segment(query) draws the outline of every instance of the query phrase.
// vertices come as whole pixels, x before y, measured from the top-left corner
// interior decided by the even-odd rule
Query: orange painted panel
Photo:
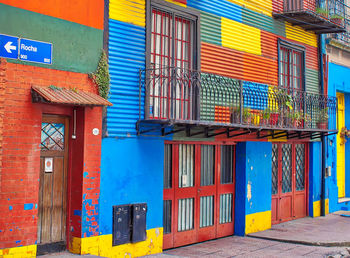
[[[272,0],[272,8],[273,12],[282,12],[283,10],[283,1],[279,0]]]
[[[243,58],[244,62],[243,66],[244,68],[244,72],[243,74],[244,80],[249,81],[267,84],[277,86],[278,84],[278,65],[277,60],[273,60],[269,58],[264,57],[247,53],[244,53]]]
[[[316,47],[310,46],[306,44],[303,45],[306,47],[306,67],[311,69],[318,70],[318,64],[319,66],[318,57],[318,49]]]
[[[275,34],[261,30],[261,48],[262,56],[276,60],[278,59],[278,36]]]
[[[51,16],[80,24],[99,29],[103,30],[104,18],[104,0],[76,0],[72,1],[64,0],[44,0],[46,1],[30,0],[21,1],[15,0],[0,0],[0,3],[27,10],[45,15]]]
[[[239,79],[243,79],[243,53],[235,50],[222,47],[206,43],[202,43],[201,48],[201,71],[203,72],[212,73],[233,78]]]

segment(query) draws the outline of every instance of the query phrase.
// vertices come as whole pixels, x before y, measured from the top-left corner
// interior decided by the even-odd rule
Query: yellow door
[[[345,111],[344,98],[344,94],[340,93],[337,93],[338,107],[338,111],[337,118],[338,128],[339,132],[337,136],[337,179],[338,193],[338,197],[341,198],[345,197],[345,145],[344,140],[340,137],[340,133],[341,129],[345,126]]]

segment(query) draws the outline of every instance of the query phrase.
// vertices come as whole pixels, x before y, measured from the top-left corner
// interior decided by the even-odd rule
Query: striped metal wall
[[[318,72],[317,39],[315,34],[308,32],[297,26],[292,26],[288,23],[272,18],[272,11],[281,7],[278,0],[179,0],[165,0],[169,2],[200,11],[201,59],[201,71],[209,73],[213,73],[228,77],[274,86],[278,86],[278,54],[277,43],[278,37],[306,47],[306,90],[318,93],[319,87]],[[115,105],[108,109],[107,122],[109,136],[119,136],[126,137],[135,135],[135,124],[138,118],[138,69],[144,67],[145,63],[145,0],[110,0],[110,69],[112,81],[111,94],[111,102]]]

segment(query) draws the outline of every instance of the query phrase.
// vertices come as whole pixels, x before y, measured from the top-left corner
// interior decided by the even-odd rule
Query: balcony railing
[[[345,27],[346,31],[342,33],[338,33],[332,34],[329,35],[331,39],[335,39],[338,42],[346,46],[350,47],[350,20],[345,20],[344,23],[345,23]]]
[[[344,2],[344,0],[281,0],[275,7],[273,16],[276,18],[286,20],[294,25],[298,25],[304,28],[304,29],[313,31],[317,34],[334,33],[345,32],[345,24],[348,19],[349,7]]]
[[[295,90],[289,90],[267,85],[243,81],[212,74],[167,67],[167,68],[148,69],[140,71],[140,105],[144,104],[144,113],[140,112],[140,121],[144,121],[164,123],[168,122],[186,124],[200,124],[242,128],[254,128],[280,130],[303,131],[303,130],[324,132],[336,130],[336,119],[337,103],[336,98]]]

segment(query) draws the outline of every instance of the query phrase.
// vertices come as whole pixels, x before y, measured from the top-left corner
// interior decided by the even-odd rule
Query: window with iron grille
[[[304,77],[305,73],[304,68],[304,62],[305,50],[303,46],[301,46],[282,40],[278,40],[279,58],[279,83],[280,87],[288,89],[289,93],[290,92],[304,91],[304,83],[305,79]]]
[[[147,19],[147,54],[146,65],[150,72],[149,77],[153,78],[147,93],[149,97],[150,107],[150,118],[157,119],[180,119],[184,120],[192,118],[194,99],[192,85],[188,83],[186,79],[193,70],[197,69],[199,55],[198,50],[199,37],[198,36],[198,13],[194,11],[159,0],[154,0],[150,3]],[[170,68],[176,68],[176,70]]]

